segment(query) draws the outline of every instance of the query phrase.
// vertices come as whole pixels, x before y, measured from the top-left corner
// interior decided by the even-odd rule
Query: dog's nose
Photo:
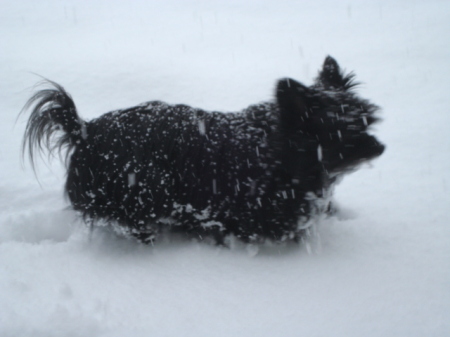
[[[377,157],[381,155],[385,150],[385,145],[379,142],[375,137],[371,136],[370,135],[369,141],[367,145],[367,159],[372,159]]]
[[[376,140],[376,143],[374,147],[375,147],[375,152],[377,156],[379,156],[384,152],[386,147],[385,146],[385,145],[381,143]]]

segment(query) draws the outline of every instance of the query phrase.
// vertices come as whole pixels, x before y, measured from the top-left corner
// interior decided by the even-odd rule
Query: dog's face
[[[378,108],[374,105],[356,96],[352,89],[355,85],[352,74],[345,76],[341,72],[337,63],[334,59],[328,56],[314,85],[307,87],[291,79],[280,80],[277,87],[277,102],[280,108],[280,118],[281,126],[285,132],[291,133],[293,138],[297,136],[311,139],[310,143],[317,146],[317,158],[322,164],[325,170],[331,175],[339,174],[353,169],[360,164],[381,155],[385,147],[374,137],[368,133],[370,125],[377,121],[375,114]]]

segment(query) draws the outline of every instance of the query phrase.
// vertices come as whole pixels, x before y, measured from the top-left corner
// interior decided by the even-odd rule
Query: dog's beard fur
[[[111,112],[86,123],[78,117],[73,101],[60,85],[50,82],[54,88],[40,91],[29,100],[24,109],[32,108],[24,139],[24,151],[27,146],[32,162],[36,150],[44,146],[52,149],[52,138],[59,149],[66,146],[69,160],[67,174],[66,191],[74,209],[81,212],[88,221],[105,220],[113,223],[144,242],[152,241],[161,227],[168,227],[203,238],[212,235],[220,244],[227,235],[232,234],[246,242],[298,240],[305,232],[312,219],[329,210],[328,200],[335,184],[342,175],[356,169],[359,165],[380,155],[385,148],[367,130],[376,120],[377,107],[357,97],[353,91],[353,75],[344,76],[335,60],[328,56],[314,86],[306,87],[292,79],[283,79],[278,82],[275,101],[251,106],[240,113],[207,112],[182,105],[170,105],[160,102],[148,102],[132,108]],[[63,130],[59,137],[52,137],[58,128]]]

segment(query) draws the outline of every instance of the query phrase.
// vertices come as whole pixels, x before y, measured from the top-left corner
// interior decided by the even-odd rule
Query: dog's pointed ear
[[[280,109],[280,118],[281,126],[286,130],[298,130],[308,117],[308,98],[310,94],[308,88],[295,80],[289,78],[285,78],[278,81],[276,89],[276,97],[277,103]]]
[[[322,68],[316,81],[320,84],[327,90],[349,90],[357,86],[359,83],[354,81],[355,75],[351,73],[345,75],[337,62],[333,57],[327,56],[325,60]]]
[[[342,87],[343,81],[343,77],[338,64],[336,60],[330,56],[327,56],[325,60],[321,71],[319,75],[319,78],[325,88],[331,88],[338,89]]]

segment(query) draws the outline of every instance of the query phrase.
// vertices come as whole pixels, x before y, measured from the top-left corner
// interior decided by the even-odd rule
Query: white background
[[[446,1],[235,1],[202,0],[136,1],[30,1],[0,1],[0,327],[0,336],[389,336],[450,336],[450,3]],[[383,108],[383,122],[377,126],[377,137],[388,146],[386,152],[370,168],[366,166],[337,185],[336,198],[344,210],[340,219],[325,220],[319,228],[321,243],[312,242],[312,251],[293,245],[260,249],[256,256],[240,245],[230,250],[203,243],[181,241],[174,238],[146,247],[99,230],[90,233],[68,208],[63,196],[64,170],[57,157],[48,164],[46,156],[39,163],[38,182],[27,160],[22,166],[19,153],[27,116],[15,119],[39,78],[33,72],[62,84],[74,98],[81,116],[88,120],[111,110],[157,99],[172,103],[183,103],[210,110],[235,111],[257,102],[271,99],[276,79],[288,76],[310,85],[327,54],[334,56],[345,70],[354,70],[362,84],[358,92]]]

